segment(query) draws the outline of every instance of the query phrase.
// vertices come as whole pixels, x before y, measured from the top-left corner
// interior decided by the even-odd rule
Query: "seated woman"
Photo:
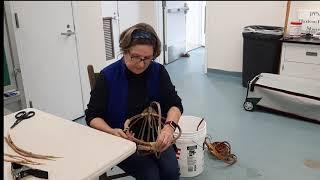
[[[160,102],[162,114],[166,119],[165,124],[157,138],[156,142],[161,154],[159,159],[153,154],[145,156],[141,156],[136,153],[132,155],[118,165],[122,169],[137,179],[150,180],[175,180],[179,179],[179,168],[175,152],[171,144],[173,139],[174,125],[178,124],[179,119],[183,111],[181,100],[176,91],[164,66],[154,61],[160,54],[161,50],[161,43],[155,31],[150,25],[143,23],[139,23],[123,31],[120,36],[120,49],[123,55],[121,59],[106,67],[101,71],[96,83],[95,87],[91,92],[91,98],[86,110],[86,121],[88,125],[96,129],[124,138],[128,138],[127,134],[123,132],[124,123],[126,119],[142,112],[153,101]]]

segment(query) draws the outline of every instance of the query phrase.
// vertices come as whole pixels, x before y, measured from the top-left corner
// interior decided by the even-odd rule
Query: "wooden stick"
[[[58,157],[47,155],[34,154],[34,153],[26,151],[20,148],[14,144],[10,136],[10,135],[9,133],[7,138],[6,136],[5,139],[8,145],[17,153],[23,156],[35,158],[42,159],[51,160],[55,160],[52,158],[61,158],[59,157]]]
[[[4,157],[5,156],[4,159],[5,162],[12,162],[24,164],[28,164],[39,165],[44,164],[42,163],[36,162],[31,160],[24,157],[19,156],[15,155],[11,155],[11,154],[4,153]],[[6,159],[5,157],[8,157],[13,159]]]
[[[22,164],[27,164],[36,165],[40,165],[44,163],[32,162],[28,162],[24,160],[18,160],[8,159],[4,158],[4,161],[7,162],[15,163]]]
[[[287,1],[286,12],[285,22],[284,29],[284,35],[287,35],[287,30],[289,15],[290,15],[291,1]]]

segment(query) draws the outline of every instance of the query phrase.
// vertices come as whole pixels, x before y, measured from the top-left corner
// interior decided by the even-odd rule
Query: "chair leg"
[[[124,172],[124,173],[117,174],[109,176],[108,177],[107,173],[105,173],[99,176],[99,180],[109,180],[116,179],[124,177],[130,176],[130,175]]]
[[[124,177],[130,176],[130,175],[124,172],[124,173],[117,174],[109,176],[107,177],[110,179],[116,179]]]
[[[99,176],[99,180],[111,180],[111,178],[107,176],[107,173],[105,173]]]

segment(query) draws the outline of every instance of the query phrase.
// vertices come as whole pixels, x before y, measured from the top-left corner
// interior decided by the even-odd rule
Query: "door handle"
[[[64,35],[68,37],[75,34],[75,32],[70,31],[72,30],[67,30],[67,32],[63,33],[60,34],[63,35]]]
[[[319,54],[316,52],[306,52],[306,56],[317,56]]]

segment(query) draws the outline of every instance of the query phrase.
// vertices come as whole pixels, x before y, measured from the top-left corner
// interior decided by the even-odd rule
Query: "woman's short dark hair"
[[[125,30],[121,33],[119,43],[120,49],[122,53],[127,53],[130,48],[131,47],[137,45],[149,45],[153,46],[153,54],[154,58],[158,57],[160,55],[161,51],[161,42],[152,26],[148,24],[144,23],[139,23]]]

